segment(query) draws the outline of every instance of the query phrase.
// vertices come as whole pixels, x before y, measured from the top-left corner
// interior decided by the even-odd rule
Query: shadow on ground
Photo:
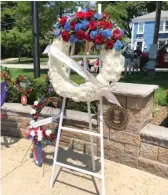
[[[89,177],[82,175],[75,171],[71,171],[68,169],[62,167],[61,166],[59,170],[56,174],[56,176],[54,180],[53,185],[57,182],[61,183],[88,193],[96,195],[100,195],[95,179],[93,176]],[[59,148],[58,157],[58,162],[60,162],[71,166],[75,166],[77,168],[83,169],[88,171],[92,171],[91,155],[77,152],[70,148],[66,149],[61,147]],[[59,176],[62,172],[76,176],[82,178],[92,181],[94,185],[96,192],[96,193],[93,192],[88,189],[84,189],[79,187],[78,186],[67,183],[64,182],[59,180]],[[51,166],[53,165],[53,161],[54,155],[53,157],[53,152],[45,152],[44,155],[44,159],[45,163]],[[101,169],[100,159],[98,157],[95,161],[95,172],[99,172]],[[45,171],[44,169],[44,173],[45,175]]]

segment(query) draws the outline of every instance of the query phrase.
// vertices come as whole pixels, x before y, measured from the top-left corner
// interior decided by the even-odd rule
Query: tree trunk
[[[156,12],[155,23],[154,36],[153,40],[153,44],[157,44],[158,40],[159,32],[160,20],[161,12],[162,2],[158,1],[157,2]]]
[[[21,58],[20,51],[20,47],[19,49],[19,64],[20,62]]]

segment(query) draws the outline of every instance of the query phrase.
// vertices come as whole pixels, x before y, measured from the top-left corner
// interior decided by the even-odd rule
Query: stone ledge
[[[163,127],[151,124],[147,124],[141,131],[140,134],[142,143],[143,142],[144,142],[159,146],[164,146],[162,147],[168,148],[168,128]]]
[[[12,114],[16,113],[23,114],[29,116],[30,112],[32,109],[30,105],[24,106],[22,104],[16,103],[5,103],[1,109],[1,111],[4,115],[6,113],[7,115],[9,112],[11,116]],[[66,110],[66,119],[69,120],[77,121],[87,123],[89,123],[89,120],[88,113],[78,111],[70,110]],[[57,109],[53,108],[52,107],[50,115],[48,111],[49,107],[48,108],[47,106],[43,108],[40,114],[40,116],[50,116],[56,114],[58,114],[60,111],[60,109]],[[91,114],[92,118],[91,120],[93,125],[97,125],[97,121],[94,114]]]
[[[158,85],[152,85],[140,84],[124,83],[120,82],[116,82],[111,88],[110,91],[117,95],[122,95],[132,97],[138,97],[142,98],[146,97],[152,93],[157,89],[159,88]]]
[[[139,157],[138,160],[138,168],[142,170],[147,171],[153,174],[157,175],[161,177],[168,178],[168,165],[152,160],[142,157]]]

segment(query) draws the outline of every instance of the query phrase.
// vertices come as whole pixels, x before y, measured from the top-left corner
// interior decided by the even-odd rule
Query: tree
[[[131,37],[131,33],[132,29],[131,24],[131,20],[136,17],[152,12],[156,10],[156,2],[152,1],[143,1],[145,2],[139,1],[129,1],[121,2],[123,1],[118,2],[114,1],[114,2],[109,1],[105,1],[103,2],[99,2],[97,3],[102,3],[102,6],[103,10],[110,14],[110,15],[112,18],[118,25],[121,28],[125,29],[126,33],[129,38]],[[168,8],[168,2],[163,2],[162,7],[163,10],[167,10]]]
[[[2,45],[3,47],[17,49],[18,51],[19,57],[21,52],[22,51],[30,53],[32,50],[33,41],[32,36],[32,31],[31,2],[21,2],[17,1],[15,2],[2,2],[2,8],[1,6],[2,14],[2,27],[1,31]],[[52,27],[54,23],[55,25],[56,19],[57,17],[61,17],[63,14],[72,13],[72,12],[77,10],[77,2],[64,2],[46,1],[42,1],[38,3],[39,17],[39,28],[40,46],[41,48],[45,47],[46,44],[48,44],[46,37],[48,37],[52,36]]]

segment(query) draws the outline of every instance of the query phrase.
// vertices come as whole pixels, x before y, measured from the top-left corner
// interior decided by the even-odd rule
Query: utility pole
[[[33,28],[32,34],[33,32],[33,41],[34,45],[33,50],[33,54],[34,70],[34,78],[40,77],[40,57],[39,52],[40,54],[39,49],[39,30],[38,13],[38,3],[37,1],[33,1],[31,2],[32,14],[32,20],[33,26],[32,30]]]
[[[156,11],[155,24],[154,33],[153,44],[157,44],[158,40],[159,32],[160,21],[161,13],[162,2],[161,1],[157,1]]]

